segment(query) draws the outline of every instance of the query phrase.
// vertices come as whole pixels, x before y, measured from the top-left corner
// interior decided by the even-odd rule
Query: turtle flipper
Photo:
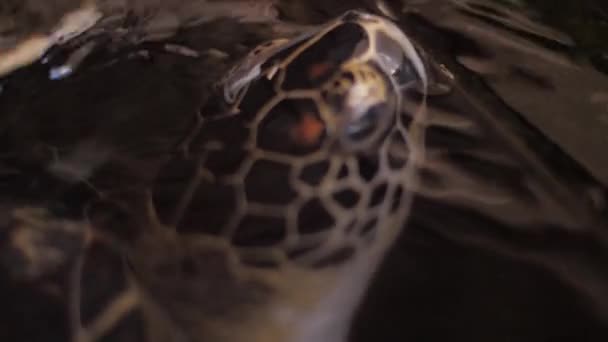
[[[86,222],[61,218],[42,207],[26,207],[10,208],[4,207],[0,221],[1,242],[0,261],[1,274],[0,287],[10,290],[1,293],[10,293],[16,297],[3,301],[16,304],[20,298],[21,308],[9,305],[6,311],[8,325],[2,336],[16,336],[14,340],[49,341],[54,339],[93,342],[108,336],[121,339],[129,337],[128,341],[144,341],[134,337],[141,336],[141,321],[138,317],[139,293],[124,271],[124,265],[121,257],[112,246],[92,240]]]
[[[3,208],[1,221],[2,241],[2,264],[14,280],[21,281],[32,281],[48,276],[71,264],[83,251],[86,231],[84,227],[84,223],[55,218],[45,208],[27,207]]]
[[[52,46],[68,41],[93,27],[102,15],[93,1],[85,0],[60,1],[47,6],[35,1],[19,2],[8,1],[0,6],[0,28],[5,28],[0,33],[0,43],[4,40],[4,46],[0,46],[0,77],[8,74],[17,69],[30,64],[43,56]]]

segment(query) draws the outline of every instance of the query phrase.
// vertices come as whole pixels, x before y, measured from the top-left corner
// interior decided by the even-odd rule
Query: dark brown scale
[[[201,169],[200,166],[200,161],[196,159],[188,159],[177,157],[173,159],[161,169],[156,179],[158,186],[153,188],[153,200],[157,214],[161,221],[166,224],[171,224],[176,220],[177,208],[179,201],[178,199],[185,194],[194,181],[200,180]]]
[[[307,255],[308,254],[314,251],[319,248],[320,248],[320,244],[318,242],[317,244],[307,245],[300,245],[293,247],[287,248],[286,252],[285,252],[287,257],[292,260],[294,260]]]
[[[340,169],[337,175],[337,179],[343,179],[349,176],[350,175],[350,171],[348,167],[348,165],[344,164],[340,167]]]
[[[392,134],[391,139],[388,149],[388,153],[387,156],[388,160],[388,164],[391,169],[396,170],[401,169],[406,166],[407,162],[409,149],[407,143],[400,132]]]
[[[240,254],[240,261],[245,265],[256,268],[267,269],[272,269],[276,268],[280,266],[280,262],[274,258],[262,256],[252,256]]]
[[[295,199],[297,194],[291,187],[289,183],[289,175],[291,171],[291,165],[279,163],[273,161],[261,160],[257,160],[254,164],[247,175],[244,180],[246,197],[248,201],[262,204],[277,205],[288,203]]]
[[[203,181],[199,186],[193,196],[188,207],[185,208],[184,214],[177,228],[181,231],[187,231],[201,233],[201,232],[213,234],[218,234],[220,230],[226,225],[234,213],[236,205],[236,191],[233,186]]]
[[[320,184],[327,175],[330,167],[330,163],[324,159],[323,161],[316,162],[308,165],[303,168],[299,176],[300,180],[311,186],[316,186]]]
[[[204,164],[204,169],[209,172],[215,177],[220,178],[234,175],[239,172],[249,152],[236,144],[234,145],[231,144],[220,150],[209,152]]]
[[[249,215],[243,218],[232,238],[232,242],[239,247],[258,247],[271,246],[281,243],[286,236],[285,220],[280,218]]]
[[[355,230],[357,226],[358,221],[355,219],[353,219],[347,224],[345,229],[345,233],[350,234],[352,234]]]
[[[257,142],[258,147],[265,150],[292,155],[304,155],[309,154],[318,150],[324,141],[325,135],[325,125],[320,117],[318,108],[312,100],[284,100],[279,103],[265,116],[258,129]]]
[[[177,225],[177,231],[184,232],[214,234],[219,234],[221,230],[228,222],[234,214],[236,209],[236,189],[232,186],[206,180],[202,180],[194,189],[185,188],[180,192],[162,185],[157,186],[154,193],[157,199],[163,199],[168,202],[172,200],[175,201],[188,191],[194,190],[192,196],[185,204],[183,208],[183,212],[178,216]],[[155,203],[161,202],[156,199]],[[178,214],[175,210],[173,215]]]
[[[370,197],[369,207],[372,208],[377,206],[384,202],[387,192],[388,188],[388,184],[384,183],[381,184],[377,186],[376,186],[372,192],[371,199]]]
[[[359,171],[360,176],[363,180],[369,182],[375,177],[379,170],[379,158],[376,156],[361,156],[357,159]]]
[[[275,88],[275,82],[263,76],[250,84],[244,97],[238,105],[240,120],[246,120],[248,121],[255,120],[261,108],[268,103],[271,99],[277,95]]]
[[[378,223],[378,218],[374,217],[366,222],[361,228],[359,233],[361,237],[368,238],[371,236],[373,236]]]
[[[307,38],[302,40],[294,43],[286,43],[291,45],[286,47],[272,56],[266,61],[262,64],[261,69],[263,70],[267,70],[272,67],[282,62],[304,44],[308,42]]]
[[[348,246],[350,247],[342,247],[331,252],[314,263],[313,267],[317,268],[321,268],[334,266],[338,266],[348,260],[350,260],[355,253],[356,252],[355,248]]]
[[[228,143],[227,138],[230,137],[230,146],[233,147],[244,146],[250,135],[250,130],[246,127],[246,123],[241,118],[237,119],[232,118],[226,119],[212,119],[205,119],[205,121],[198,133],[187,147],[192,155],[201,155],[210,150],[211,149],[219,149],[215,146],[218,142],[224,144]]]
[[[283,90],[304,89],[310,89],[319,87],[324,83],[332,76],[339,66],[352,57],[358,49],[366,49],[368,44],[367,35],[360,25],[353,23],[345,23],[333,29],[295,58],[288,66],[286,72],[286,76],[282,86]]]
[[[298,216],[298,229],[300,233],[305,234],[317,233],[331,229],[335,223],[335,219],[327,210],[323,204],[319,199],[315,198],[306,203],[301,209]]]
[[[391,212],[394,212],[400,208],[403,194],[403,188],[400,184],[395,190],[393,193],[393,199],[391,207]]]
[[[333,195],[334,200],[344,208],[347,209],[351,209],[355,207],[358,203],[361,197],[360,193],[352,189],[346,189],[338,192]]]

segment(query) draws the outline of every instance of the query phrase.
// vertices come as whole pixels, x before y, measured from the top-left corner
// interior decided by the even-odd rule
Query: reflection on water
[[[354,341],[396,340],[431,341],[450,339],[476,341],[605,341],[608,337],[608,167],[608,55],[608,10],[602,1],[540,1],[424,0],[420,1],[385,1],[402,28],[421,46],[436,84],[428,96],[427,162],[421,166],[422,181],[407,228],[377,276],[355,322],[352,337]],[[121,193],[122,199],[84,208],[82,203],[133,187],[147,187],[155,179],[175,146],[188,146],[188,132],[199,123],[198,109],[207,99],[211,81],[224,73],[232,61],[256,44],[277,34],[259,22],[240,23],[222,19],[184,30],[171,41],[201,52],[201,58],[172,55],[151,42],[142,58],[113,60],[115,54],[100,53],[91,57],[74,76],[61,81],[49,81],[47,66],[36,64],[5,79],[0,101],[0,228],[26,216],[23,225],[36,227],[40,222],[54,222],[35,238],[56,240],[63,247],[24,272],[16,252],[3,253],[1,262],[7,273],[42,274],[44,269],[60,269],[63,261],[72,259],[84,237],[73,228],[54,221],[47,212],[69,219],[80,218],[84,209],[95,222],[111,223],[141,220],[146,215],[126,218],[125,213],[146,213],[146,208],[129,206],[136,201]],[[3,274],[0,297],[10,308],[0,310],[2,320],[14,323],[5,340],[66,341],[64,279],[49,279],[43,289],[11,284]],[[98,286],[81,313],[86,324],[93,320],[100,301],[105,303],[116,288],[124,289],[127,279],[114,279],[121,262],[101,248],[94,249],[85,266],[85,282]],[[353,7],[375,8],[372,1],[311,1],[280,1],[278,16],[293,25],[318,24]],[[187,163],[171,160],[175,168],[163,169],[170,182],[167,193],[180,192],[179,175],[192,171]],[[137,339],[129,328],[139,323],[136,313],[110,336]],[[47,208],[14,218],[13,210],[30,206]],[[138,232],[111,231],[108,236],[128,240]],[[217,127],[225,133],[240,137],[237,127]],[[416,105],[421,99],[413,95],[406,100]],[[228,157],[219,167],[230,168]]]

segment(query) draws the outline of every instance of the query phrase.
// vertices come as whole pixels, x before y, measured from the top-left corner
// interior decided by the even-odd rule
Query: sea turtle
[[[352,10],[310,31],[262,43],[224,72],[211,70],[201,79],[213,96],[175,94],[171,102],[158,102],[173,109],[173,117],[155,117],[155,108],[144,112],[135,103],[106,114],[102,105],[65,117],[41,100],[24,114],[17,109],[3,117],[1,165],[3,273],[26,299],[43,298],[54,313],[67,316],[70,336],[74,341],[96,341],[101,338],[136,340],[139,336],[151,341],[344,341],[352,315],[383,255],[395,240],[408,216],[418,166],[424,155],[424,99],[429,80],[421,52],[393,22],[380,15]],[[109,96],[116,93],[99,81],[94,90],[69,95],[80,98]],[[68,338],[59,323],[50,324],[44,337]],[[141,74],[143,92],[154,83],[153,76]],[[77,77],[56,84],[60,88],[79,81]],[[73,114],[74,99],[62,101]],[[404,102],[406,94],[422,100]],[[186,109],[194,103],[198,109],[194,114]],[[119,87],[120,78],[111,83]]]
[[[545,50],[532,57],[530,45],[509,44],[522,39],[513,26],[492,32],[478,12],[481,6],[455,6],[465,2],[417,2],[408,14],[399,12],[399,25],[409,34],[405,36],[385,18],[353,11],[310,30],[220,19],[180,33],[179,40],[199,53],[197,58],[182,58],[152,50],[150,60],[121,60],[112,66],[86,62],[81,71],[64,80],[52,81],[38,64],[9,78],[0,103],[0,294],[2,303],[0,341],[127,340],[296,341],[341,341],[371,273],[406,222],[408,247],[397,249],[402,255],[380,289],[389,304],[367,315],[356,330],[369,329],[369,340],[378,340],[388,326],[406,335],[412,331],[389,319],[409,309],[408,324],[413,317],[437,324],[437,309],[446,322],[457,315],[461,322],[469,322],[461,294],[479,292],[489,303],[475,304],[483,314],[512,327],[512,318],[499,310],[512,310],[490,280],[520,288],[523,268],[540,267],[580,293],[602,316],[604,311],[605,202],[602,187],[538,131],[528,125],[479,79],[475,66],[512,73],[516,90],[525,89],[538,98],[557,94],[551,83],[578,68],[539,77],[525,63],[547,64]],[[454,241],[490,251],[468,263],[483,263],[499,254],[514,258],[519,277],[510,281],[503,268],[492,266],[480,273],[449,253]],[[311,0],[280,13],[300,25],[315,25],[319,12],[312,4],[336,3]],[[426,247],[435,254],[430,264],[415,253]],[[384,109],[364,113],[348,106],[351,100],[364,108]],[[425,44],[412,50],[404,36]],[[438,269],[449,269],[448,278],[434,277]],[[415,208],[408,208],[412,189],[416,191]],[[459,279],[463,269],[480,276]],[[498,315],[487,315],[487,305],[497,307]],[[486,78],[495,81],[503,76],[490,72]],[[433,331],[422,328],[425,340]]]

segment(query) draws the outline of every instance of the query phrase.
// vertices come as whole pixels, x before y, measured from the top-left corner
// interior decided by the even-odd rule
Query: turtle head
[[[215,179],[224,177],[242,192],[239,212],[255,213],[256,217],[280,217],[275,224],[264,224],[266,228],[275,225],[286,232],[275,234],[275,244],[286,250],[289,257],[292,247],[300,250],[303,241],[323,240],[329,232],[339,231],[345,238],[339,243],[354,250],[360,247],[363,235],[374,234],[377,228],[404,210],[407,182],[411,181],[409,160],[411,155],[410,126],[415,113],[409,113],[402,106],[403,90],[413,84],[425,84],[426,80],[420,57],[406,36],[388,19],[356,11],[350,11],[331,22],[297,38],[277,40],[261,45],[237,64],[222,82],[224,99],[231,109],[228,114],[215,119],[224,123],[207,122],[201,135],[227,151],[238,149],[238,153],[219,152],[221,156],[239,155],[237,172],[226,176],[214,171],[209,161],[206,165]],[[325,257],[327,250],[315,250],[308,256],[297,256],[314,263]],[[241,224],[236,223],[227,231],[243,231]]]
[[[248,335],[231,340],[240,341],[256,336],[282,336],[266,334],[274,328],[295,338],[277,338],[286,341],[338,341],[347,330],[347,323],[383,253],[395,239],[409,212],[410,184],[415,178],[412,156],[412,122],[416,120],[416,112],[409,113],[402,100],[404,90],[411,84],[426,84],[420,58],[405,35],[385,18],[352,11],[295,39],[277,40],[260,46],[243,59],[221,82],[224,106],[216,106],[215,99],[201,110],[200,124],[184,143],[185,149],[161,170],[152,194],[154,206],[159,220],[189,237],[204,235],[205,250],[212,243],[227,258],[199,257],[203,260],[219,259],[219,265],[215,270],[205,263],[205,275],[189,283],[195,291],[210,288],[209,281],[219,280],[217,289],[201,295],[200,306],[204,307],[222,291],[243,304],[242,296],[257,299],[258,293],[245,293],[238,286],[254,279],[264,285],[262,299],[269,312],[257,305],[248,311],[231,308],[231,312],[249,312],[238,318],[256,329],[264,330],[264,334],[249,334],[250,330],[228,329],[229,333]]]

